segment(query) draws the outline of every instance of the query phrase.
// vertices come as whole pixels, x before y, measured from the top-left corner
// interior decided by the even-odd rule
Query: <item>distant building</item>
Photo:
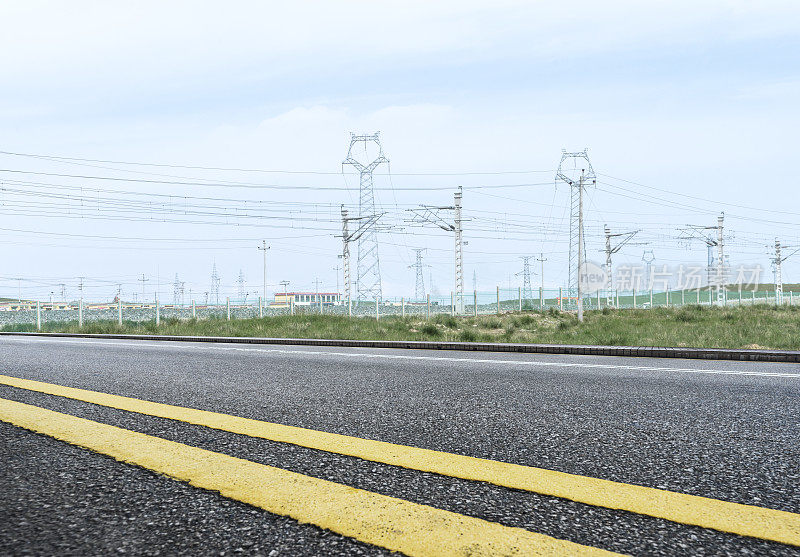
[[[321,301],[323,305],[337,305],[341,304],[341,293],[322,292],[318,293],[314,292],[289,292],[287,293],[276,293],[272,305],[274,307],[286,307],[293,303],[295,306],[303,306],[318,305]]]

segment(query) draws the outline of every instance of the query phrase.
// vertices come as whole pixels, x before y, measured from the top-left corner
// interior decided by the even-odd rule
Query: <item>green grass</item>
[[[44,331],[100,333],[147,333],[212,336],[242,336],[351,339],[472,341],[607,345],[662,346],[709,348],[755,348],[800,349],[800,307],[758,305],[751,307],[721,307],[694,306],[632,310],[607,309],[587,312],[584,323],[579,323],[574,314],[560,311],[509,313],[498,316],[465,317],[455,318],[448,315],[439,315],[429,321],[414,317],[387,317],[379,319],[311,315],[285,316],[227,321],[219,318],[200,320],[165,319],[157,329],[154,322],[125,322],[122,327],[111,321],[86,323],[81,329],[74,323],[46,323]],[[35,331],[34,325],[4,326],[5,331]]]

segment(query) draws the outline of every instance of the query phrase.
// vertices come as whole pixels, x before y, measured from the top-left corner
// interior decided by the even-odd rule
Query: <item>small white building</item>
[[[319,305],[321,300],[323,306],[328,305],[341,305],[341,294],[329,292],[288,292],[286,293],[276,293],[272,305],[274,307],[286,307],[291,304],[298,306],[302,306]]]

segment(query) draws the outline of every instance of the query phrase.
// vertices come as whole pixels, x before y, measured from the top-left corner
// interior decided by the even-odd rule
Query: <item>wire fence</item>
[[[573,311],[577,309],[577,294],[565,288],[524,290],[497,287],[494,291],[476,291],[459,295],[428,295],[425,299],[389,298],[373,301],[285,303],[265,303],[260,297],[257,301],[227,300],[220,304],[202,304],[124,303],[86,304],[82,302],[56,303],[30,301],[6,303],[0,306],[0,326],[36,324],[38,330],[49,323],[108,321],[127,322],[159,322],[166,319],[223,319],[228,320],[291,315],[312,315],[316,314],[380,318],[390,316],[414,317],[426,319],[441,315],[466,316],[494,315],[522,311]],[[641,309],[695,305],[711,305],[740,306],[759,304],[796,305],[800,300],[792,291],[781,294],[775,291],[758,290],[700,289],[672,291],[641,291],[601,290],[582,296],[584,309],[590,311],[608,308],[621,309]]]

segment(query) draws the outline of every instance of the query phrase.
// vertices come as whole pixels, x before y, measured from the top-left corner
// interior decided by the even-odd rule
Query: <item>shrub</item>
[[[476,342],[478,338],[476,333],[473,330],[467,329],[460,332],[458,339],[463,342]]]
[[[431,323],[426,323],[420,330],[420,332],[428,336],[437,337],[441,335],[441,331],[435,325]]]
[[[524,315],[514,320],[514,324],[519,327],[523,326],[532,325],[536,323],[536,319],[530,315]]]
[[[436,322],[445,326],[452,329],[455,329],[459,327],[459,324],[455,317],[448,315],[438,315],[435,320]]]

